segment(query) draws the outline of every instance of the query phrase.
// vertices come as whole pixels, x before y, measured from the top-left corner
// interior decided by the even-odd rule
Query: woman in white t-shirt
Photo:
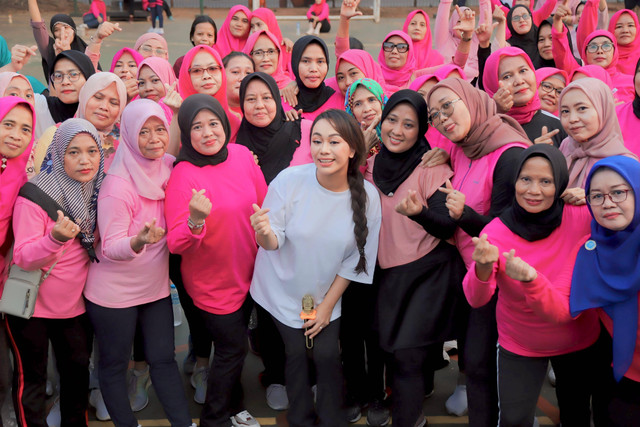
[[[256,303],[272,315],[285,344],[286,354],[286,385],[290,406],[288,414],[289,424],[293,426],[313,425],[316,419],[311,384],[317,383],[317,414],[321,425],[334,427],[347,425],[343,412],[342,374],[338,340],[341,309],[340,298],[351,280],[371,284],[375,265],[381,216],[380,200],[376,190],[370,183],[364,181],[359,169],[367,154],[362,134],[356,121],[343,110],[326,110],[315,119],[311,133],[311,152],[314,163],[285,169],[271,183],[262,208],[255,205],[251,220],[259,247],[250,292]],[[313,296],[316,313],[315,319],[303,321],[301,317],[302,300],[305,295]],[[307,345],[311,343],[316,379],[309,378],[308,371]]]

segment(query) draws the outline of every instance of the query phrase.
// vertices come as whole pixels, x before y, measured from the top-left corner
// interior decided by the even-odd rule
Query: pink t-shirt
[[[344,110],[344,96],[338,88],[335,88],[335,92],[321,107],[316,110],[312,112],[302,112],[302,118],[309,120],[313,122],[317,116],[328,109],[332,108],[337,109]],[[293,109],[289,104],[284,101],[283,98],[282,103],[284,111],[289,111]]]
[[[125,308],[156,301],[169,295],[169,279],[168,262],[169,252],[165,237],[153,245],[146,245],[140,253],[133,252],[130,242],[147,223],[156,218],[156,226],[166,229],[166,223],[164,213],[164,200],[152,200],[139,196],[130,182],[114,175],[108,175],[101,186],[98,202],[98,222],[101,233],[101,240],[96,251],[100,262],[91,264],[84,293],[85,298],[98,305],[111,308]]]
[[[546,238],[530,242],[510,231],[498,217],[493,220],[481,231],[488,235],[489,242],[498,247],[500,256],[489,279],[485,281],[478,280],[475,269],[475,263],[471,264],[463,282],[464,293],[472,307],[480,307],[489,302],[497,287],[499,293],[496,314],[500,346],[513,353],[529,357],[546,357],[564,354],[580,350],[592,345],[597,339],[600,331],[597,313],[593,310],[586,311],[574,320],[569,314],[569,298],[573,269],[579,245],[590,233],[590,215],[586,207],[565,206],[561,225]],[[505,274],[506,261],[503,254],[515,248],[515,254],[537,270],[537,278],[530,282],[515,281]]]
[[[267,188],[263,175],[247,147],[235,144],[228,144],[228,159],[218,165],[199,167],[184,161],[175,166],[166,189],[165,210],[168,231],[167,242],[172,253],[182,255],[181,271],[185,287],[197,307],[212,314],[227,314],[237,311],[243,304],[250,287],[257,250],[254,231],[248,218],[254,213],[252,204],[262,205]],[[192,197],[192,189],[206,189],[205,195],[211,200],[213,206],[200,235],[195,234],[188,228],[189,204]]]
[[[640,135],[640,119],[637,118],[633,110],[633,101],[617,106],[616,108],[616,112],[622,133],[625,147],[628,149],[640,158],[640,140],[637,135]]]
[[[63,319],[75,317],[85,312],[84,300],[82,295],[86,280],[90,261],[87,252],[77,238],[64,243],[54,240],[50,235],[55,223],[40,206],[22,197],[18,197],[14,208],[13,223],[15,242],[13,257],[13,262],[26,270],[32,271],[38,269],[46,273],[53,264],[58,261],[50,275],[40,286],[36,302],[34,317],[59,319]]]

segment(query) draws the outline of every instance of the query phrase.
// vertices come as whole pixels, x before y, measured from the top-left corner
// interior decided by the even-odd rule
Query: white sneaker
[[[164,33],[164,29],[162,28],[158,28],[156,32],[158,34],[159,34],[163,35]]]
[[[89,400],[89,404],[95,408],[96,412],[96,418],[101,421],[106,421],[111,420],[111,418],[104,402],[102,394],[100,389],[93,389],[90,393]]]
[[[448,353],[455,349],[456,353],[458,348],[457,340],[450,340],[452,341],[448,341],[444,342],[444,347],[443,345],[444,351],[446,351]]]
[[[46,420],[48,427],[60,427],[61,423],[60,400],[59,395],[55,400],[53,405],[47,416]]]
[[[207,384],[209,372],[209,368],[205,366],[197,368],[192,375],[190,381],[192,386],[195,390],[194,397],[194,401],[199,404],[204,404],[206,396],[207,388]]]
[[[50,380],[47,380],[46,383],[46,390],[45,392],[48,397],[54,396],[53,395],[54,393],[53,386]]]
[[[147,31],[147,33],[155,33],[156,31],[157,30],[153,27],[150,27]]]
[[[272,384],[267,387],[266,392],[266,398],[267,404],[271,409],[279,411],[286,410],[289,406],[288,396],[287,395],[285,386],[281,384]]]
[[[468,411],[468,406],[466,389],[466,385],[457,385],[453,393],[447,400],[445,404],[446,409],[449,414],[458,416],[460,417],[466,415]]]
[[[145,408],[149,402],[148,391],[147,391],[151,384],[149,369],[148,366],[145,372],[140,372],[134,369],[131,372],[128,392],[128,396],[131,408],[133,412],[138,412]]]
[[[256,419],[246,410],[245,410],[231,417],[232,424],[236,427],[260,427],[260,425]]]

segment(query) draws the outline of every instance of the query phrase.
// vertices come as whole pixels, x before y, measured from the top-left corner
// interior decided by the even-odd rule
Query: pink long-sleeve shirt
[[[303,112],[301,116],[303,118],[313,122],[317,116],[328,109],[338,109],[343,110],[345,109],[344,105],[345,97],[337,86],[337,83],[333,77],[325,81],[326,85],[333,88],[336,92],[319,108],[312,112]],[[289,111],[293,109],[283,98],[282,103],[284,111]]]
[[[600,331],[596,310],[586,311],[574,319],[569,314],[569,298],[573,269],[579,245],[590,233],[590,215],[586,207],[565,206],[561,225],[546,238],[530,242],[510,231],[498,217],[493,220],[481,231],[488,235],[489,242],[497,247],[500,255],[489,279],[482,282],[477,276],[473,262],[463,282],[464,293],[472,307],[480,307],[487,304],[498,288],[498,299],[496,314],[500,346],[513,353],[529,357],[546,357],[564,354],[584,349],[596,341]],[[506,259],[502,254],[515,248],[515,254],[537,270],[537,278],[530,282],[515,281],[505,274]]]
[[[58,261],[48,278],[40,285],[35,308],[34,317],[58,319],[62,319],[75,317],[85,312],[84,300],[82,295],[86,280],[90,261],[87,252],[77,238],[63,243],[56,240],[50,235],[55,223],[40,206],[22,197],[18,197],[14,208],[13,223],[15,242],[13,257],[13,262],[22,268],[31,271],[39,269],[45,274],[54,263]]]
[[[90,7],[89,11],[82,15],[84,16],[90,13],[94,15],[97,19],[102,14],[102,18],[106,20],[107,18],[106,4],[101,0],[93,0],[90,5]]]
[[[322,5],[322,9],[319,15],[317,15],[318,21],[322,21],[326,19],[329,21],[329,14],[330,10],[328,5],[329,4],[325,3]],[[314,8],[313,5],[308,11],[306,15],[308,19],[312,19],[313,17],[312,12]]]
[[[254,161],[253,156],[246,147],[235,144],[228,144],[228,159],[218,165],[199,167],[187,162],[181,162],[175,166],[166,189],[165,210],[168,231],[167,242],[172,253],[182,255],[181,271],[185,287],[197,307],[210,313],[222,315],[237,311],[245,301],[251,282],[257,249],[255,234],[249,219],[254,212],[251,204],[262,205],[267,189],[263,174]],[[192,189],[205,189],[205,195],[212,203],[213,207],[200,234],[193,234],[187,223],[189,215],[189,203],[192,197]]]
[[[586,38],[595,30],[608,28],[609,18],[608,7],[603,11],[599,11],[599,0],[588,0],[584,7],[581,15],[579,24],[575,30],[576,36],[576,47],[578,52],[582,52]]]
[[[537,9],[533,11],[533,7],[535,2],[531,1],[529,9],[532,11],[532,16],[533,24],[537,27],[539,27],[541,22],[545,20],[551,16],[555,9],[557,4],[557,0],[547,0]],[[492,6],[492,10],[495,10],[496,7],[500,8],[506,16],[510,9],[502,4],[499,0],[490,0]],[[505,27],[506,39],[509,39],[511,36],[510,30]]]
[[[637,137],[640,135],[640,119],[634,114],[633,107],[633,100],[622,105],[616,106],[616,111],[622,134],[625,147],[628,149],[640,158],[640,138]]]
[[[100,262],[90,264],[84,295],[90,301],[100,306],[112,308],[125,308],[156,301],[169,295],[169,274],[168,263],[169,251],[165,237],[155,244],[144,246],[140,253],[136,253],[131,247],[131,241],[146,224],[156,218],[156,226],[165,229],[164,200],[151,200],[140,196],[130,181],[114,175],[107,175],[101,187],[98,202],[98,221],[101,237],[97,252]]]

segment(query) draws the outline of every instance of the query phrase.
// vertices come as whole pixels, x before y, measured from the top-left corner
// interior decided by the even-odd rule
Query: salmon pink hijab
[[[10,159],[6,159],[2,158],[2,165],[6,167],[0,171],[0,283],[2,283],[3,272],[5,264],[4,260],[4,256],[8,251],[12,243],[12,238],[10,231],[14,204],[20,189],[27,181],[26,166],[34,143],[36,114],[33,106],[20,97],[11,96],[7,97],[0,97],[0,121],[14,108],[19,105],[27,108],[32,113],[32,136],[25,150],[20,156]]]
[[[454,143],[462,149],[466,157],[472,160],[479,159],[505,145],[515,142],[521,142],[527,146],[532,145],[525,132],[517,121],[511,117],[503,114],[498,114],[495,102],[487,93],[476,88],[466,81],[458,78],[448,78],[435,85],[428,94],[428,101],[437,89],[445,87],[457,94],[470,112],[471,124],[468,134],[463,140]]]
[[[499,90],[499,69],[500,61],[505,57],[515,57],[520,56],[526,61],[532,73],[536,73],[530,58],[522,49],[515,47],[505,47],[497,50],[490,55],[486,62],[483,77],[484,90],[492,97]],[[530,122],[535,114],[540,110],[540,101],[537,90],[537,81],[535,87],[532,89],[534,93],[532,99],[522,106],[514,106],[509,110],[507,114],[515,119],[522,125]]]
[[[635,155],[625,147],[616,113],[614,100],[610,90],[604,82],[593,78],[584,78],[569,84],[562,92],[559,99],[560,107],[564,97],[569,91],[576,90],[583,92],[593,105],[598,114],[599,124],[597,132],[587,142],[577,142],[573,137],[569,136],[563,140],[560,149],[565,156],[570,175],[568,188],[580,187],[584,188],[589,172],[594,164],[601,159],[616,155],[623,155],[638,159]]]
[[[616,25],[622,14],[627,13],[634,21],[636,29],[636,35],[634,40],[628,45],[620,45],[618,42],[618,60],[617,67],[620,72],[631,75],[635,74],[635,65],[640,56],[640,24],[637,15],[632,11],[628,9],[622,9],[613,15],[610,20],[608,30],[612,34],[614,34]]]
[[[161,43],[163,48],[166,52],[165,59],[169,60],[169,54],[168,45],[166,39],[162,36],[156,33],[145,33],[139,37],[136,41],[134,45],[134,50],[139,52],[140,47],[147,41],[152,39],[157,41]]]
[[[338,58],[335,69],[336,75],[338,71],[338,68],[342,61],[348,62],[356,67],[364,74],[366,78],[374,80],[386,91],[386,83],[381,66],[375,61],[369,53],[363,50],[355,49],[351,49],[346,51]]]
[[[79,103],[76,117],[89,120],[86,116],[86,106],[89,100],[98,92],[105,89],[110,85],[115,83],[120,103],[118,115],[115,121],[111,125],[106,128],[97,130],[102,134],[109,134],[112,130],[115,123],[119,120],[124,109],[127,103],[127,93],[125,85],[119,77],[112,73],[108,72],[99,72],[89,77],[81,89],[79,95]]]
[[[444,63],[444,59],[441,54],[432,47],[432,37],[429,16],[422,10],[415,10],[410,12],[405,21],[402,31],[407,34],[409,33],[409,25],[411,21],[418,13],[422,14],[426,22],[426,33],[424,38],[419,41],[413,41],[415,51],[416,65],[418,69],[421,69],[436,66]]]
[[[178,86],[180,95],[185,99],[190,96],[197,93],[196,89],[193,86],[189,72],[191,65],[196,54],[202,50],[206,51],[207,53],[211,54],[216,63],[221,67],[221,85],[219,89],[213,97],[217,99],[227,115],[231,126],[231,139],[234,140],[236,134],[240,124],[240,118],[229,109],[226,93],[227,82],[226,75],[223,63],[219,53],[214,49],[205,45],[198,45],[189,50],[185,55],[180,71]]]
[[[412,73],[417,70],[417,65],[415,55],[415,48],[411,39],[404,31],[392,31],[385,37],[384,42],[393,36],[399,36],[409,45],[409,49],[407,53],[407,60],[405,64],[402,68],[395,70],[388,67],[385,60],[385,53],[381,45],[378,57],[378,62],[382,70],[388,90],[392,92],[408,87]]]
[[[269,31],[263,30],[251,34],[248,39],[243,50],[243,52],[251,57],[251,54],[257,41],[260,36],[267,36],[273,43],[278,52],[278,60],[275,71],[271,75],[276,82],[279,89],[286,87],[292,80],[285,71],[285,66],[284,62],[286,59],[283,54],[280,43],[275,35]]]
[[[221,28],[218,33],[215,46],[221,57],[224,57],[233,51],[242,51],[249,36],[249,29],[244,37],[238,38],[232,35],[230,30],[230,26],[233,16],[238,12],[244,13],[249,21],[250,22],[252,15],[250,10],[246,6],[240,5],[236,5],[231,8]]]
[[[175,158],[171,155],[165,153],[162,158],[150,159],[144,157],[140,150],[138,142],[140,131],[149,118],[156,117],[162,121],[168,134],[169,126],[162,108],[152,100],[140,99],[133,101],[125,108],[121,125],[121,143],[110,168],[107,174],[117,176],[131,183],[139,196],[152,200],[162,200],[166,197],[164,191],[170,175]],[[153,212],[149,212],[149,219],[153,216]]]
[[[156,74],[163,84],[173,85],[177,80],[173,70],[173,68],[169,62],[162,58],[154,57],[145,58],[139,65],[138,72],[136,78],[139,78],[140,72],[143,66],[147,66]],[[164,97],[157,102],[163,110],[165,114],[167,121],[170,122],[174,111],[163,103]],[[177,86],[175,90],[178,90]]]
[[[433,73],[424,75],[415,79],[410,85],[409,89],[417,91],[421,88],[424,83],[431,79],[436,79],[437,83],[447,78],[455,71],[457,71],[462,79],[467,80],[464,72],[461,68],[456,65],[452,64],[447,64],[437,68]]]
[[[28,83],[31,88],[31,84],[29,80],[26,76],[13,72],[0,72],[0,97],[3,97],[5,92],[14,78],[17,77],[21,78]],[[27,100],[28,102],[35,103],[34,99],[32,96],[31,100]]]

